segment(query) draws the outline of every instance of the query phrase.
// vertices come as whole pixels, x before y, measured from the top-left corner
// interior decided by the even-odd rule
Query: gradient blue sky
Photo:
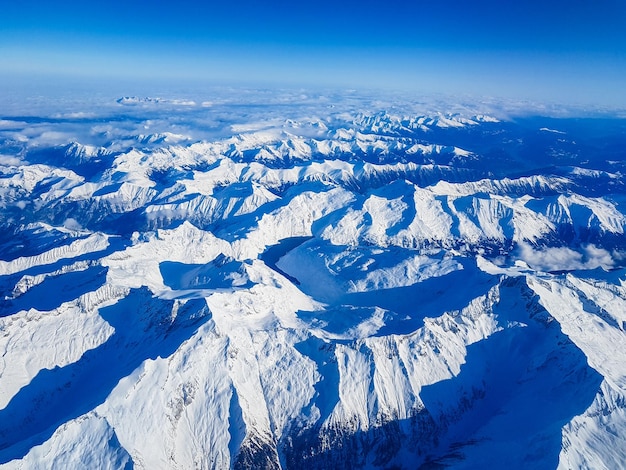
[[[95,2],[72,0],[0,0],[0,73],[6,76],[68,76],[180,81],[191,80],[297,85],[390,88],[451,93],[485,94],[526,99],[550,99],[558,101],[626,105],[626,1],[618,0],[436,1],[365,0],[360,2],[231,1],[205,2],[187,0],[119,1]]]

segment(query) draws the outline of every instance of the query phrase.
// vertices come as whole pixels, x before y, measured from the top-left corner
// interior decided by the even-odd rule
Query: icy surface
[[[355,95],[219,91],[213,96],[116,97],[85,114],[0,115],[0,468],[51,468],[172,469],[204,468],[499,468],[620,468],[626,466],[626,204],[624,120],[511,117],[511,110],[476,104],[382,100]]]

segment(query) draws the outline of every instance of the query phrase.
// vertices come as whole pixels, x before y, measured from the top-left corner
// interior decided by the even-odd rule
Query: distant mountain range
[[[626,463],[626,121],[615,118],[559,118],[491,115],[476,111],[414,113],[395,105],[383,110],[350,100],[337,106],[284,104],[274,101],[265,106],[202,100],[122,97],[104,111],[73,117],[3,117],[0,121],[0,431],[0,468],[135,468],[139,469],[240,468],[622,468]]]

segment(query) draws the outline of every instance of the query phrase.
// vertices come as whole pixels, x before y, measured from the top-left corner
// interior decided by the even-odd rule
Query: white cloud
[[[605,249],[592,244],[588,244],[581,247],[579,251],[566,247],[549,247],[537,249],[526,243],[518,245],[517,258],[527,263],[531,268],[542,271],[552,271],[586,269],[594,269],[600,267],[607,269],[615,267],[617,261],[624,258],[623,254],[615,251],[611,252]]]
[[[5,166],[18,166],[22,164],[23,163],[21,159],[15,156],[8,155],[4,155],[0,154],[0,165]]]
[[[93,118],[98,115],[94,112],[75,111],[77,112],[57,113],[52,115],[53,118],[77,119]]]
[[[82,230],[82,228],[83,228],[79,222],[72,218],[69,218],[65,220],[64,224],[63,224],[65,228],[72,230]]]
[[[0,119],[0,129],[5,129],[12,130],[21,129],[27,125],[25,122],[19,121],[8,120]]]
[[[54,130],[46,130],[36,137],[31,139],[29,142],[31,144],[44,146],[49,145],[61,145],[66,144],[70,142],[79,140],[74,133],[63,132]]]

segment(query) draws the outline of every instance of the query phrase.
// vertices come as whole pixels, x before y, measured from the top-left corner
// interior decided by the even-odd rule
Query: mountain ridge
[[[226,135],[190,138],[224,104],[201,109],[174,101],[123,99],[124,115],[100,142],[69,138],[61,144],[31,137],[14,158],[0,160],[0,285],[4,300],[0,312],[0,468],[94,467],[103,468],[413,468],[497,466],[553,468],[613,468],[626,462],[622,448],[626,417],[626,361],[626,259],[623,162],[596,140],[595,129],[579,134],[569,121],[536,118],[519,123],[477,113],[414,115],[409,113],[327,110],[328,116],[270,118],[277,111],[270,107],[246,108],[245,120],[224,123]],[[70,123],[94,139],[103,121],[98,117]],[[16,130],[0,128],[0,149],[14,148]],[[49,136],[45,118],[20,125]],[[145,136],[184,135],[174,142]],[[183,113],[194,124],[181,130]],[[189,110],[167,117],[177,105]]]

